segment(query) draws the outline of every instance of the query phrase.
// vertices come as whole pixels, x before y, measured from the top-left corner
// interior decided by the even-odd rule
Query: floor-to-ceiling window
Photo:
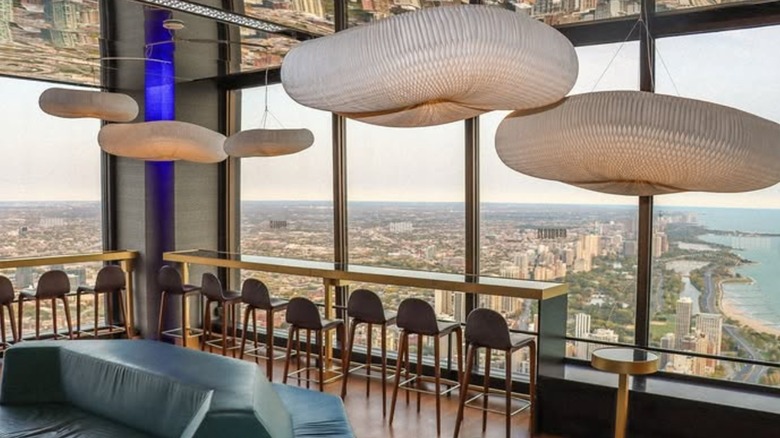
[[[241,212],[240,251],[245,254],[312,260],[329,261],[333,259],[333,228],[331,146],[331,113],[306,108],[293,101],[285,92],[281,84],[268,86],[266,111],[266,86],[241,90],[241,130],[263,128],[263,118],[267,129],[280,129],[307,128],[314,134],[314,145],[298,154],[276,157],[250,157],[241,159],[240,208]],[[317,278],[243,271],[241,278],[255,277],[266,283],[272,296],[279,297],[306,296],[318,302],[324,298],[322,280]],[[265,315],[258,314],[258,324],[263,327]],[[283,313],[276,322],[277,327],[283,324]]]
[[[655,197],[653,248],[653,278],[651,318],[651,345],[682,352],[678,354],[663,354],[661,366],[665,371],[768,385],[780,385],[780,369],[760,365],[744,364],[727,360],[734,357],[778,363],[780,359],[780,291],[780,188],[775,186],[754,192],[734,194],[691,193]],[[780,97],[780,87],[775,79],[780,63],[776,57],[765,55],[775,51],[775,42],[780,36],[780,27],[766,27],[757,29],[722,32],[690,36],[658,39],[657,46],[656,91],[660,93],[697,99],[729,106],[778,122],[780,118],[780,110],[775,103]],[[720,356],[723,360],[691,356],[689,352]]]
[[[102,251],[101,216],[100,150],[97,143],[100,121],[93,119],[64,119],[45,114],[38,106],[38,99],[41,93],[52,85],[42,82],[0,77],[0,99],[7,104],[0,106],[0,124],[4,133],[2,167],[0,174],[0,258],[77,254]],[[94,282],[100,263],[86,263],[52,267],[32,267],[4,270],[0,274],[10,277],[16,290],[34,288],[41,274],[51,268],[63,269],[69,276],[72,288]],[[33,312],[23,318],[24,331],[34,325]],[[51,320],[44,317],[43,330],[49,329]],[[62,318],[59,327],[64,327],[64,315],[60,312]]]

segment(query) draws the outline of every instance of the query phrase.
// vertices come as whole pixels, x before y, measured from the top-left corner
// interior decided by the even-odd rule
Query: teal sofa
[[[0,436],[7,438],[38,437],[148,437],[171,438],[177,437],[340,438],[353,437],[341,400],[332,395],[270,383],[255,364],[191,350],[153,341],[116,340],[112,341],[28,341],[14,346],[6,352],[0,389]]]

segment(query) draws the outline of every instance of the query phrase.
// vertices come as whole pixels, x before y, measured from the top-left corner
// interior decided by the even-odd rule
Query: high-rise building
[[[302,12],[308,13],[320,17],[324,17],[324,9],[321,0],[293,0],[293,9],[297,11]]]
[[[434,295],[434,309],[437,315],[453,315],[453,292],[444,290],[435,290]]]
[[[723,317],[719,314],[699,313],[695,318],[697,331],[702,333],[706,336],[709,343],[707,351],[708,354],[716,355],[720,355],[721,351],[722,333]]]
[[[591,317],[589,314],[581,313],[577,313],[575,316],[575,329],[574,336],[580,338],[586,338],[590,334],[591,328]]]
[[[692,300],[688,297],[681,297],[676,303],[676,315],[675,330],[674,334],[676,343],[675,348],[679,349],[682,348],[683,339],[687,336],[690,335],[693,304]]]
[[[661,348],[666,349],[675,349],[675,337],[674,333],[666,333],[660,340],[660,344]],[[670,362],[670,353],[661,353],[659,367],[662,371]]]

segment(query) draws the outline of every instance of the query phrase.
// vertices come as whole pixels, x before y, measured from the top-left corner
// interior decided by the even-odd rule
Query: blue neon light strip
[[[146,59],[145,64],[145,121],[175,120],[175,83],[174,44],[169,30],[163,27],[163,22],[172,17],[172,12],[167,10],[149,7],[145,9],[145,55]]]

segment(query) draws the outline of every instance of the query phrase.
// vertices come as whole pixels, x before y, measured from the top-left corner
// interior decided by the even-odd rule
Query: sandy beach
[[[737,321],[744,326],[749,327],[757,332],[771,334],[775,336],[780,336],[780,329],[768,326],[761,322],[754,319],[747,315],[736,306],[733,301],[725,297],[722,282],[718,282],[718,289],[719,299],[717,300],[720,311],[726,318],[730,318]]]

